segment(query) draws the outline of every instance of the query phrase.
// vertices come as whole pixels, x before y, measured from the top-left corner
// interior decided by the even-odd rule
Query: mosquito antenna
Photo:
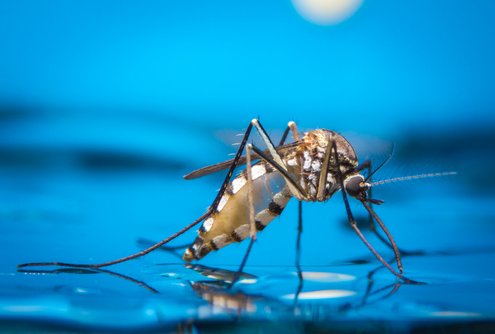
[[[395,144],[392,143],[392,148],[390,153],[386,159],[373,171],[367,176],[364,182],[366,182],[371,179],[372,176],[386,164],[389,162],[392,157],[394,153],[395,148]]]
[[[453,171],[449,171],[451,172],[447,172],[427,173],[414,175],[398,177],[383,180],[379,181],[373,182],[369,185],[374,186],[390,183],[406,181],[420,179],[438,177],[444,176],[457,175],[457,172]]]

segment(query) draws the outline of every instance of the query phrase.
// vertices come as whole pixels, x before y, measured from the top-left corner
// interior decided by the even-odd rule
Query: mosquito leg
[[[249,220],[250,226],[250,242],[246,252],[239,268],[235,274],[230,286],[231,287],[237,282],[244,268],[253,245],[256,239],[256,234],[255,213],[253,197],[253,184],[251,166],[251,155],[252,145],[248,144],[246,147],[246,180],[248,195]]]
[[[361,201],[363,205],[371,216],[373,217],[386,235],[391,245],[395,255],[396,263],[397,261],[397,266],[401,274],[402,272],[403,274],[403,269],[401,259],[400,252],[397,246],[393,237],[385,225],[382,221],[374,211],[369,204],[364,201]]]
[[[262,126],[256,118],[250,123],[256,127],[271,155],[271,157],[267,155],[257,147],[251,144],[246,145],[247,186],[248,184],[248,201],[250,220],[250,242],[241,264],[232,281],[230,287],[232,287],[238,280],[243,270],[255,240],[256,240],[256,229],[254,215],[254,207],[252,195],[251,155],[251,150],[258,154],[258,156],[270,164],[285,177],[289,184],[296,188],[298,195],[302,196],[306,193],[288,172],[285,164],[276,150],[270,138]],[[298,139],[297,128],[294,122],[290,122],[282,137],[280,144],[281,146],[285,141],[289,130],[293,130],[293,136]],[[302,275],[300,272],[300,277],[302,280]],[[300,222],[302,225],[302,217]],[[298,240],[300,235],[299,233]]]
[[[391,249],[393,249],[392,245],[387,239],[382,236],[376,228],[371,212],[368,212],[368,218],[370,229],[377,237],[378,239]],[[367,171],[367,182],[371,183],[372,181],[372,165],[371,160],[366,160],[356,168],[357,173],[358,172],[366,169]],[[368,190],[368,195],[367,193],[368,198],[373,198],[372,193],[372,188],[371,186]],[[369,203],[370,208],[372,208],[373,203]]]
[[[248,196],[247,194],[249,211],[250,233],[250,238],[256,240],[256,230],[257,232],[255,221],[255,213],[253,195],[253,182],[252,175],[251,160],[251,156],[252,144],[248,144],[246,147],[246,157],[247,161],[246,166],[246,177]]]
[[[160,250],[171,252],[178,250],[182,250],[186,248],[191,244],[189,243],[185,244],[172,246],[165,245],[161,247],[160,246]],[[136,243],[139,245],[144,247],[153,245],[157,242],[155,241],[143,238],[139,238]]]
[[[387,235],[388,240],[378,231],[375,224],[375,220],[378,222],[378,218],[374,220],[372,210],[374,213],[373,207],[373,203],[369,201],[368,205],[370,209],[368,212],[369,221],[370,229],[377,237],[383,243],[388,247],[393,250],[396,256],[399,255],[399,260],[397,261],[398,267],[401,270],[400,254],[409,255],[416,254],[416,252],[405,251],[397,246],[396,247],[395,242],[392,242],[390,234],[384,225],[382,228],[383,223],[379,223],[379,224]],[[367,170],[367,182],[372,183],[372,177],[374,173],[372,170],[372,165],[371,160],[367,160],[360,165],[355,169],[358,171],[365,169]],[[368,198],[373,198],[372,193],[372,186],[368,190]],[[391,154],[385,161],[385,162],[381,164],[377,170],[390,160]]]
[[[376,235],[378,239],[391,249],[394,249],[393,245],[386,239],[382,236],[376,228],[373,217],[371,213],[372,212],[368,212],[368,218],[371,231]],[[368,181],[366,182],[372,183],[372,175],[373,177],[372,169],[372,165],[371,160],[367,160],[362,164],[364,169],[368,170],[367,171],[367,175]],[[372,188],[371,186],[368,190],[368,198],[373,198],[372,192],[373,192]],[[369,203],[370,208],[372,208],[373,204],[374,203]]]
[[[296,251],[296,267],[299,267],[300,263],[301,247],[301,237],[303,230],[303,226],[302,205],[302,201],[298,201],[298,225],[297,230]]]
[[[237,152],[221,187],[212,203],[205,213],[193,222],[169,237],[153,245],[146,249],[131,255],[107,262],[96,264],[80,264],[60,262],[38,262],[21,264],[16,267],[20,268],[30,266],[60,266],[86,268],[100,268],[120,263],[143,256],[159,248],[165,244],[176,238],[209,217],[216,209],[229,183],[234,171],[237,166],[252,129],[254,122],[253,120],[248,126]]]
[[[409,279],[394,270],[387,261],[386,262],[383,258],[368,241],[359,229],[351,211],[346,191],[345,190],[343,176],[340,167],[336,142],[332,140],[332,148],[337,168],[337,179],[340,184],[343,199],[345,206],[348,219],[351,226],[359,237],[368,248],[381,263],[393,274],[407,283],[419,283]]]
[[[289,127],[291,131],[293,136],[294,141],[299,141],[300,139],[300,137],[297,125],[296,124],[294,121],[290,121],[288,124],[288,129]]]
[[[378,238],[380,240],[388,247],[392,249],[394,249],[393,248],[392,244],[379,233],[376,228],[371,212],[368,212],[368,217],[369,225],[371,230]],[[372,164],[371,160],[367,160],[364,162],[359,166],[357,168],[358,172],[360,170],[366,169],[367,171],[367,182],[372,183]],[[371,186],[368,190],[368,198],[373,198],[372,193],[372,188]],[[372,208],[372,202],[368,205]]]
[[[294,303],[295,304],[297,303],[298,299],[303,287],[303,277],[302,270],[300,265],[301,247],[301,237],[303,230],[303,225],[302,218],[303,220],[302,211],[302,201],[298,201],[298,224],[296,246],[296,259],[295,263],[297,271],[299,282],[297,290],[295,294]]]
[[[217,207],[221,199],[224,194],[227,187],[238,164],[241,157],[242,157],[242,153],[245,147],[253,126],[253,122],[250,122],[247,128],[243,138],[232,163],[219,191],[213,202],[210,207],[216,210]]]
[[[228,168],[233,164],[234,158],[218,163],[207,166],[193,171],[183,176],[184,179],[189,180],[197,178],[217,172]],[[299,141],[299,137],[297,127],[294,122],[289,122],[276,149],[279,150],[281,146],[283,146],[287,138],[290,131],[291,131],[294,138],[295,142]],[[243,155],[239,160],[237,166],[246,164],[246,159]],[[255,154],[251,158],[256,159],[260,158]],[[268,150],[264,151],[268,153]]]
[[[319,178],[318,187],[317,199],[321,201],[322,200],[324,199],[325,194],[328,175],[328,171],[329,167],[331,153],[332,147],[328,144],[326,149],[324,157],[323,162],[320,169],[321,170]]]
[[[281,165],[272,158],[255,146],[253,144],[252,150],[262,159],[268,163],[274,168],[281,174],[282,174],[287,182],[292,193],[298,198],[303,198],[307,197],[307,193],[301,186],[294,178],[293,176],[289,174],[285,166],[286,165]]]
[[[298,129],[296,123],[293,121],[289,121],[287,126],[284,132],[278,145],[279,146],[285,145],[284,144],[285,142],[290,131],[291,132],[292,132],[293,139],[296,141],[300,141]]]
[[[291,130],[290,126],[287,126],[279,142],[278,146],[280,146],[284,145],[284,144],[286,140],[290,130]]]
[[[258,119],[252,119],[251,123],[257,130],[264,143],[267,147],[268,150],[274,161],[275,161],[280,165],[284,167],[284,169],[287,169],[282,159],[276,150],[274,145],[267,133],[265,129],[262,126]]]
[[[248,257],[250,253],[255,240],[255,238],[250,238],[250,243],[249,241],[248,247],[241,263],[238,269],[235,273],[233,277],[232,281],[229,286],[229,289],[232,288],[239,279],[242,273],[247,262]]]
[[[342,191],[349,222],[356,233],[359,237],[365,244],[380,262],[392,273],[399,278],[403,279],[407,283],[418,283],[414,281],[407,278],[401,274],[396,272],[383,258],[374,248],[367,240],[359,229],[353,216],[351,211],[345,191]]]
[[[111,261],[97,264],[82,264],[59,262],[39,262],[19,264],[17,268],[36,266],[61,266],[65,267],[88,268],[99,268],[108,266],[123,262],[140,257],[149,253],[159,248],[170,241],[176,238],[202,221],[207,218],[210,214],[212,210],[208,210],[207,212],[190,224],[184,228],[175,233],[169,237],[157,243],[146,249],[134,254]]]
[[[189,244],[174,246],[168,246],[164,245],[159,248],[158,250],[167,252],[176,257],[182,260],[182,254],[177,253],[180,250],[186,249],[189,245],[190,247],[190,243],[187,243]],[[146,247],[150,245],[153,245],[157,242],[145,239],[138,239],[137,244],[142,247]]]
[[[258,155],[266,160],[272,164],[284,177],[288,182],[288,186],[291,192],[295,196],[300,199],[305,192],[297,182],[288,173],[288,169],[278,152],[276,150],[270,138],[265,130],[257,119],[253,119],[251,123],[257,130],[260,136],[263,140],[271,156],[271,160],[266,158],[269,157],[260,150],[254,148],[256,147],[253,144],[253,149]],[[293,122],[289,124],[289,127],[295,128]]]

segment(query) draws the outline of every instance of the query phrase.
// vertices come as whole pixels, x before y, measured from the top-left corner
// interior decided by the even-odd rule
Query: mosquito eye
[[[363,185],[364,178],[360,175],[353,175],[355,176],[351,176],[346,179],[344,184],[345,190],[348,194],[355,197],[359,195],[363,189],[362,185]]]

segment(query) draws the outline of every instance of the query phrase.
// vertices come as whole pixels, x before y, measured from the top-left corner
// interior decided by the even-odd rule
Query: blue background
[[[265,3],[260,1],[250,2],[210,1],[206,2],[152,1],[141,2],[87,1],[11,1],[1,3],[1,22],[0,95],[4,103],[31,107],[94,110],[115,110],[119,112],[157,114],[217,128],[239,128],[255,115],[262,115],[279,127],[288,119],[311,114],[309,127],[323,127],[395,131],[411,124],[442,124],[465,121],[471,118],[486,121],[495,102],[492,92],[494,76],[493,17],[495,6],[491,1],[421,1],[407,2],[381,1],[365,2],[352,18],[335,26],[319,26],[302,19],[288,1]],[[223,117],[227,114],[236,113],[235,119]],[[198,119],[196,112],[202,112],[202,120]]]
[[[427,287],[397,296],[378,305],[357,312],[357,319],[380,318],[395,305],[414,305],[399,314],[410,320],[441,314],[493,319],[495,312],[488,300],[495,298],[493,262],[494,221],[492,172],[495,167],[495,62],[495,3],[491,1],[365,1],[352,17],[334,25],[317,25],[303,18],[289,1],[0,1],[0,237],[2,243],[0,313],[2,319],[46,319],[80,325],[118,326],[123,312],[113,304],[98,309],[99,298],[115,296],[118,305],[130,295],[143,302],[149,297],[137,287],[129,292],[127,284],[103,275],[31,275],[16,272],[15,264],[31,261],[101,262],[135,252],[144,246],[136,244],[137,238],[162,239],[200,216],[211,202],[223,178],[222,173],[194,181],[184,181],[181,176],[194,169],[229,158],[233,144],[251,119],[258,116],[274,138],[278,138],[289,120],[295,120],[302,129],[326,128],[342,132],[355,146],[361,156],[380,163],[390,151],[391,142],[396,143],[393,160],[376,175],[378,179],[428,172],[456,170],[458,176],[380,186],[374,195],[387,202],[377,210],[403,249],[426,251],[430,256],[405,258],[406,274],[432,284]],[[365,281],[366,273],[378,264],[347,226],[340,194],[325,204],[307,204],[304,208],[305,225],[302,255],[303,270],[349,273]],[[280,285],[294,291],[294,264],[297,215],[295,201],[259,237],[249,261],[251,273],[266,280],[250,289],[278,297]],[[158,252],[118,268],[170,293],[175,285],[161,278],[178,276],[186,281],[198,279],[170,253]],[[169,321],[183,321],[202,305],[183,284],[183,292],[168,299],[158,299],[155,303],[175,314]],[[205,258],[202,264],[234,270],[244,252],[246,244],[230,246]],[[80,307],[95,317],[77,316],[80,309],[58,312],[57,302],[73,301],[81,290],[91,291]],[[153,316],[140,318],[133,307],[126,308],[129,326],[156,325],[156,313],[161,307],[152,306]],[[355,258],[365,259],[365,266],[339,266]],[[394,277],[383,269],[378,276],[385,282],[394,282]],[[392,255],[370,234],[366,235],[385,254]],[[176,243],[193,241],[193,230]],[[357,217],[365,217],[361,209],[354,205]],[[360,297],[364,289],[360,285],[354,288]],[[458,298],[444,296],[462,291]]]

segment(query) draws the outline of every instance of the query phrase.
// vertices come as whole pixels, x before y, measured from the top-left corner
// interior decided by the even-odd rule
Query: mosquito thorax
[[[358,164],[356,154],[350,143],[342,136],[336,132],[323,129],[317,129],[305,133],[302,139],[294,150],[287,153],[283,157],[290,171],[298,176],[300,185],[306,192],[306,196],[297,199],[308,201],[327,201],[340,187],[337,177],[339,168],[342,175],[350,175]],[[334,144],[336,148],[338,157],[338,165],[335,155],[331,149]]]

